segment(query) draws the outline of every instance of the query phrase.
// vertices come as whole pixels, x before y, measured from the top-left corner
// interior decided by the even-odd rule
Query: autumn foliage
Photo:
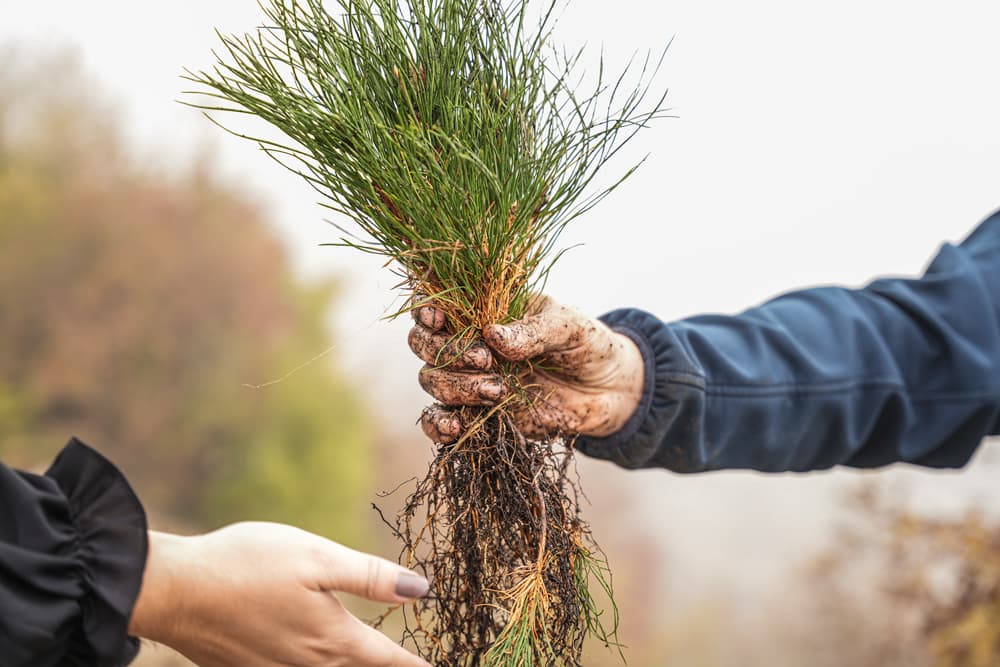
[[[244,386],[274,379],[330,346],[324,318],[334,290],[331,284],[305,285],[293,276],[285,253],[254,202],[245,193],[221,181],[204,161],[176,171],[152,168],[126,151],[105,105],[87,92],[87,84],[67,57],[33,65],[24,55],[0,51],[0,341],[0,457],[28,468],[42,466],[73,433],[108,453],[126,472],[151,510],[203,526],[243,518],[287,520],[348,542],[357,539],[366,513],[360,500],[368,479],[368,429],[359,402],[324,359],[285,381],[258,391]]]

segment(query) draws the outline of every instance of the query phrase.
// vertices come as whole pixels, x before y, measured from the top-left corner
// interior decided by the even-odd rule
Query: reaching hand
[[[459,346],[444,329],[445,314],[429,305],[415,310],[416,323],[409,334],[410,349],[427,364],[419,373],[420,385],[442,404],[426,409],[422,418],[423,431],[435,442],[450,443],[458,439],[464,428],[459,413],[448,406],[495,405],[510,395],[511,388],[497,370],[495,357],[512,362],[524,362],[529,371],[517,381],[527,393],[528,401],[515,409],[515,420],[524,435],[537,438],[557,433],[608,436],[621,428],[637,408],[643,391],[644,365],[641,353],[633,341],[600,322],[543,296],[537,299],[530,315],[521,321],[484,327],[482,341],[476,341],[470,346]]]
[[[400,603],[425,594],[428,588],[427,580],[386,560],[358,552],[306,532],[283,525],[263,523],[240,523],[200,537],[181,537],[151,532],[149,556],[142,589],[129,632],[172,646],[201,667],[430,667],[424,660],[414,656],[346,611],[333,592],[344,592],[383,602]]]

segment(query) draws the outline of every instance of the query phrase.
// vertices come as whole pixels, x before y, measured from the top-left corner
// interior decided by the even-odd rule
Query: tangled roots
[[[405,611],[405,637],[427,661],[450,667],[579,667],[584,641],[589,634],[616,648],[617,612],[612,603],[612,618],[605,624],[589,588],[594,583],[611,599],[610,573],[580,514],[580,491],[572,467],[572,447],[563,446],[561,440],[526,441],[504,409],[467,408],[462,422],[475,424],[456,445],[441,445],[426,477],[419,483],[390,527],[403,544],[402,563],[425,574],[433,582],[430,594]]]

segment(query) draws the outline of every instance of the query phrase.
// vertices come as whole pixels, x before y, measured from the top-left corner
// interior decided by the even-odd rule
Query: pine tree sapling
[[[638,130],[663,113],[663,96],[646,97],[658,63],[648,58],[610,78],[602,65],[588,75],[579,68],[581,52],[557,51],[550,43],[556,5],[550,0],[537,7],[523,0],[342,0],[334,11],[319,0],[262,0],[267,22],[253,34],[222,38],[225,47],[212,71],[188,74],[199,85],[197,106],[212,112],[228,111],[255,115],[284,132],[287,143],[253,138],[266,153],[307,180],[321,194],[323,204],[354,222],[338,244],[386,257],[401,277],[408,309],[431,303],[444,312],[456,355],[473,344],[484,326],[525,317],[559,253],[556,240],[565,225],[594,206],[635,169],[599,187],[595,175]],[[432,582],[432,593],[406,613],[407,635],[421,655],[439,666],[580,665],[584,639],[591,635],[616,646],[617,610],[602,615],[595,598],[611,595],[609,571],[580,514],[578,486],[572,471],[572,442],[556,432],[545,438],[525,438],[511,416],[544,400],[523,385],[529,368],[508,362],[499,368],[512,392],[495,406],[461,408],[466,431],[456,443],[442,446],[392,526],[404,545],[403,563],[424,572]]]

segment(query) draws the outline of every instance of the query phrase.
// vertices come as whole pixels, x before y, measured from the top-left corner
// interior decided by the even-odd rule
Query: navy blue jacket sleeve
[[[128,637],[127,626],[140,589],[147,553],[146,517],[141,505],[122,474],[102,456],[75,439],[67,445],[44,476],[16,471],[0,464],[0,664],[4,667],[120,667],[131,662],[138,651],[138,640]]]
[[[704,316],[667,324],[640,310],[623,309],[608,314],[601,319],[637,342],[646,362],[646,388],[639,408],[621,431],[605,439],[581,438],[576,446],[586,454],[610,460],[626,468],[662,467],[683,473],[725,469],[751,469],[770,472],[819,470],[835,466],[874,467],[902,461],[932,467],[960,467],[967,463],[985,436],[1000,433],[1000,216],[999,212],[985,221],[960,246],[945,245],[920,279],[880,279],[862,289],[818,288],[790,293],[736,316]]]

